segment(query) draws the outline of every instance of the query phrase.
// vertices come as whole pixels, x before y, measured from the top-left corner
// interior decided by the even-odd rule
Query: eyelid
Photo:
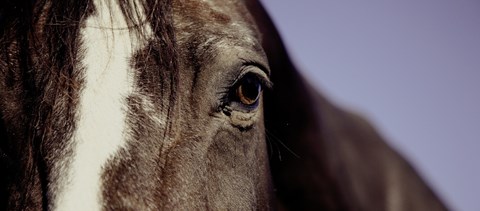
[[[251,74],[255,75],[261,84],[263,89],[272,89],[273,85],[273,84],[270,80],[268,75],[267,75],[266,71],[264,71],[262,67],[260,67],[257,65],[248,64],[243,66],[240,73],[234,81],[232,87],[236,85],[239,81],[243,79],[246,75]]]

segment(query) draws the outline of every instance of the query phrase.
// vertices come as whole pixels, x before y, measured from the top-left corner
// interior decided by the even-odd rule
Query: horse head
[[[1,208],[12,210],[120,210],[221,209],[238,210],[300,209],[353,210],[443,210],[443,205],[404,160],[392,150],[362,117],[339,108],[323,97],[304,80],[290,60],[273,25],[259,2],[252,0],[148,0],[26,1],[6,0],[0,7],[0,102]]]

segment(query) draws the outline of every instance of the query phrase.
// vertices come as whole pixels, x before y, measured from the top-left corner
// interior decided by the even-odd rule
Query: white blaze
[[[106,162],[126,143],[126,118],[127,110],[126,97],[132,93],[134,85],[133,78],[133,70],[129,62],[134,52],[146,43],[133,33],[129,33],[126,22],[116,1],[109,1],[96,0],[95,4],[96,12],[86,20],[85,27],[81,29],[80,35],[84,52],[81,65],[84,69],[84,84],[77,113],[78,120],[76,130],[71,141],[73,154],[70,163],[66,166],[58,166],[60,176],[53,204],[53,210],[101,210],[103,205],[102,198],[102,181],[101,176]],[[148,27],[143,31],[150,32]]]

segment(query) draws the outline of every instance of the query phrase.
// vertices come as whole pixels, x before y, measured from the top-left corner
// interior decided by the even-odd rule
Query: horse
[[[258,0],[60,0],[3,0],[0,6],[0,159],[0,206],[7,210],[296,210],[447,210],[444,204],[406,161],[392,149],[364,118],[330,102],[305,81],[289,58],[276,29]]]

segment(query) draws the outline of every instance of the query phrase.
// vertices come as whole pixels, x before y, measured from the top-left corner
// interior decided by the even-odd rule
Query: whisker
[[[274,139],[272,138],[274,137],[270,137],[267,131],[267,129],[265,129],[266,133],[266,140],[269,147],[269,155],[270,157],[268,158],[272,158],[273,155],[274,157],[274,148],[273,150],[274,144],[277,151],[279,160],[281,161],[281,152],[278,146],[275,142],[276,141],[271,141],[270,138]]]
[[[268,136],[270,136],[279,143],[289,152],[293,155],[298,158],[302,158],[297,154],[284,143],[281,139],[277,137],[271,132],[266,129],[265,130]]]

